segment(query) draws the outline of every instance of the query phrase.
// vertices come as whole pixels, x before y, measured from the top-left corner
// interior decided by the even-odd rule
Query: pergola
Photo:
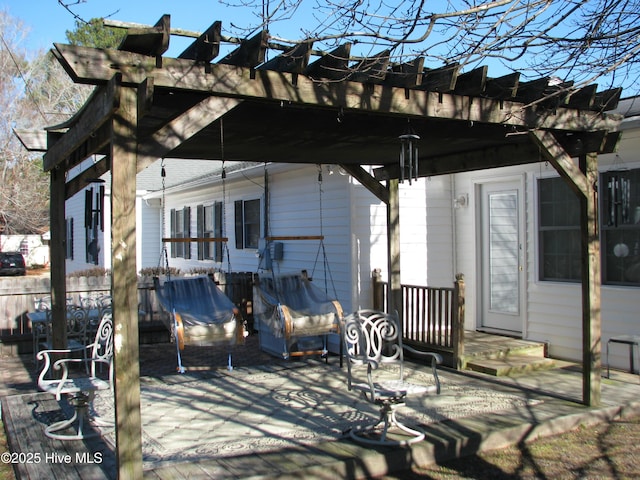
[[[53,53],[75,82],[96,85],[94,93],[68,123],[48,128],[43,167],[51,174],[51,277],[53,301],[54,346],[65,345],[65,201],[84,187],[87,180],[111,171],[112,292],[115,339],[115,395],[118,469],[120,478],[142,478],[142,468],[137,299],[135,198],[136,174],[161,157],[222,160],[221,121],[224,126],[224,160],[265,162],[328,163],[340,165],[387,205],[388,221],[390,305],[400,305],[399,180],[399,137],[409,127],[421,137],[417,175],[428,176],[538,162],[543,158],[553,165],[581,200],[582,265],[583,403],[596,406],[600,401],[601,348],[600,327],[600,259],[597,218],[597,154],[613,152],[619,140],[619,116],[604,113],[616,107],[621,89],[598,92],[595,84],[575,90],[570,83],[554,84],[547,78],[521,83],[518,73],[491,79],[485,66],[462,74],[458,64],[430,70],[421,57],[402,65],[389,63],[389,51],[369,58],[352,59],[348,42],[330,52],[314,52],[312,42],[302,42],[287,49],[269,43],[268,31],[238,42],[236,50],[214,62],[223,38],[217,21],[176,58],[164,58],[171,37],[170,16],[164,15],[155,26],[131,28],[117,51],[56,44]],[[67,179],[67,173],[92,154],[104,155],[101,160],[74,178]],[[362,166],[375,165],[373,176]],[[266,61],[268,51],[277,51],[274,57]]]

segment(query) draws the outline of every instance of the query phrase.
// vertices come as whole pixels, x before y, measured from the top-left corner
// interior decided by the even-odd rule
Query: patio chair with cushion
[[[438,353],[420,351],[402,344],[402,333],[397,316],[372,310],[361,310],[351,314],[344,319],[341,330],[343,345],[347,363],[347,375],[348,389],[360,392],[365,400],[380,407],[380,415],[378,421],[368,426],[355,426],[350,429],[350,435],[355,441],[376,445],[407,445],[424,439],[425,433],[416,427],[408,427],[396,419],[396,408],[405,405],[406,397],[418,395],[436,395],[440,393],[440,383],[436,366],[442,362],[442,357]],[[404,350],[416,356],[427,358],[433,383],[423,385],[406,381],[404,369]]]
[[[93,342],[82,349],[48,350],[43,350],[38,353],[38,359],[44,362],[44,366],[38,378],[38,386],[41,390],[53,394],[58,402],[64,394],[69,398],[69,402],[74,408],[74,413],[71,418],[51,424],[45,428],[45,434],[51,438],[65,440],[77,440],[96,435],[97,430],[89,431],[85,430],[86,423],[92,421],[97,425],[103,425],[94,417],[93,402],[96,392],[111,389],[113,381],[113,329],[112,316],[111,312],[105,312],[100,322]],[[101,368],[104,364],[108,368]],[[71,434],[67,431],[72,429]]]

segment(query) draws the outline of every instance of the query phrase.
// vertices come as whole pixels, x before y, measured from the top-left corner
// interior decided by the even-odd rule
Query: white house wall
[[[527,166],[511,167],[479,172],[468,172],[455,175],[455,187],[454,198],[461,193],[469,193],[470,206],[454,209],[455,220],[456,256],[457,270],[465,274],[466,284],[466,329],[475,329],[479,323],[479,254],[476,246],[480,233],[480,216],[477,210],[477,191],[482,183],[506,179],[523,178],[525,201],[526,254],[525,270],[525,314],[522,338],[549,343],[549,355],[555,358],[582,361],[581,316],[581,285],[577,283],[538,281],[538,242],[537,179],[557,175],[555,168],[543,162]],[[633,287],[603,285],[601,291],[602,313],[602,346],[604,355],[607,340],[614,335],[640,333],[638,319],[638,306],[640,302],[640,289]],[[599,156],[599,171],[640,167],[640,129],[624,131],[618,154]],[[612,367],[629,369],[629,353],[626,346],[612,347],[610,359]]]
[[[350,195],[348,202],[350,221],[350,241],[352,269],[351,276],[352,289],[351,293],[353,309],[372,308],[372,272],[375,267],[381,270],[383,279],[387,280],[388,260],[387,262],[386,206],[358,182],[350,177],[346,176],[349,180],[349,191]]]
[[[65,208],[65,220],[73,219],[73,259],[66,259],[66,272],[69,273],[88,269],[97,266],[86,262],[86,233],[84,220],[85,218],[85,190],[83,189],[66,201]],[[104,243],[105,236],[103,232],[99,232],[100,258],[104,258],[104,253],[108,247]],[[56,239],[52,238],[52,243]]]
[[[453,226],[453,220],[458,211],[453,207],[452,194],[452,177],[448,175],[424,178],[422,186],[424,199],[422,207],[426,213],[422,213],[417,208],[408,215],[408,208],[401,197],[401,225],[405,226],[409,223],[424,222],[423,230],[427,236],[422,243],[418,242],[410,248],[405,239],[404,230],[401,231],[402,251],[402,268],[407,270],[407,275],[416,275],[409,272],[416,268],[412,264],[413,255],[416,250],[425,256],[419,259],[426,264],[425,276],[416,278],[418,285],[426,285],[436,287],[451,287],[455,279],[455,274],[460,272],[456,264],[455,251],[454,247],[456,236]],[[402,190],[416,188],[409,187],[404,183]],[[403,273],[403,283],[409,283],[409,279],[405,278]],[[415,194],[420,194],[417,188]]]
[[[98,265],[86,262],[86,232],[84,224],[85,200],[84,189],[65,202],[65,219],[73,219],[73,259],[66,259],[66,272],[70,273],[90,269],[98,266],[109,270],[111,266],[111,210],[109,190],[105,191],[104,206],[104,232],[99,232],[98,235],[100,248]],[[142,199],[146,191],[138,191],[136,195],[136,215],[137,269],[138,273],[144,268],[154,267],[158,265],[161,250],[160,233],[161,213],[159,201],[146,202]]]
[[[449,287],[453,285],[455,265],[454,252],[452,245],[452,222],[451,179],[448,175],[439,177],[423,178],[410,184],[407,180],[399,186],[400,215],[401,271],[401,283],[426,286]],[[380,269],[383,280],[388,280],[388,272],[386,206],[356,181],[351,178],[352,190],[351,197],[352,237],[352,254],[356,267],[353,273],[354,289],[354,304],[361,308],[369,308],[372,302],[371,295],[371,273],[373,269]]]
[[[324,236],[322,253],[322,243],[316,240],[283,241],[283,261],[274,262],[274,271],[293,272],[305,269],[312,275],[316,284],[326,290],[331,294],[335,292],[346,310],[351,310],[351,271],[349,218],[345,207],[349,200],[349,185],[348,178],[337,174],[330,175],[326,167],[322,171],[322,184],[318,182],[318,170],[316,166],[298,168],[289,168],[269,177],[270,206],[269,227],[268,236]]]
[[[317,165],[268,165],[269,179],[269,232],[261,231],[261,236],[308,236],[323,235],[328,270],[324,269],[324,255],[317,240],[283,240],[283,259],[274,263],[274,272],[287,273],[307,270],[318,284],[335,291],[345,310],[372,307],[371,274],[373,269],[381,268],[383,279],[387,278],[386,206],[358,182],[335,167],[322,166],[322,196],[319,190]],[[452,286],[454,278],[454,261],[451,243],[452,223],[451,178],[443,177],[402,184],[400,188],[401,219],[402,283],[438,286]],[[226,182],[225,215],[231,271],[259,272],[259,249],[235,249],[234,214],[234,201],[260,199],[263,213],[265,204],[264,167],[260,166],[243,172],[228,174]],[[168,192],[166,196],[165,228],[168,232],[170,210],[191,206],[191,236],[197,227],[196,206],[222,200],[222,183],[218,176],[196,186]],[[184,273],[205,268],[227,269],[227,265],[197,260],[196,246],[192,244],[191,259],[169,258],[170,266],[178,268]],[[435,253],[427,255],[427,242]],[[427,219],[433,222],[434,228],[427,229]]]
[[[161,254],[162,248],[161,237],[161,222],[162,216],[161,203],[160,199],[145,200],[140,192],[136,199],[137,208],[136,213],[137,263],[138,272],[144,269],[157,267],[162,263]]]

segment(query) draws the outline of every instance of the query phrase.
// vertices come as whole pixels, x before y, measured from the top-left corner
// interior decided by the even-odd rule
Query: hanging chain
[[[165,160],[163,157],[161,160],[161,172],[162,186],[161,209],[161,238],[165,236],[166,220],[165,216],[166,208],[166,177]],[[162,243],[161,256],[160,258],[158,268],[160,274],[160,268],[162,263],[164,263],[165,275],[169,276],[169,263],[166,244],[163,240]]]
[[[221,176],[222,182],[222,217],[221,221],[222,223],[220,231],[222,237],[226,237],[226,207],[227,203],[226,192],[226,171],[225,162],[226,162],[224,150],[224,129],[223,120],[221,117],[220,122],[220,143],[222,166]],[[221,262],[224,262],[225,253],[227,260],[227,272],[231,274],[230,256],[228,246],[228,242],[223,242],[221,250]]]
[[[331,283],[335,299],[338,296],[329,265],[324,242],[323,223],[323,190],[322,186],[323,182],[322,167],[320,163],[318,166],[318,177],[317,177],[319,193],[319,211],[320,233],[320,242],[314,265],[312,272],[312,277],[313,277],[320,253],[322,253],[323,259],[324,278],[325,286],[325,292],[328,293],[328,280]]]

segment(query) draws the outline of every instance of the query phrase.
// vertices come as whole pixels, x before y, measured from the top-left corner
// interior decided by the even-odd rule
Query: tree
[[[126,32],[105,27],[101,18],[94,18],[88,21],[84,21],[76,18],[74,31],[66,31],[66,37],[70,44],[75,45],[89,46],[97,48],[117,48]]]
[[[0,217],[5,234],[38,234],[47,230],[49,223],[49,175],[42,170],[42,157],[25,151],[12,131],[17,128],[37,131],[62,123],[76,113],[86,100],[93,87],[79,84],[74,84],[50,52],[37,52],[31,61],[28,57],[29,53],[18,47],[27,31],[21,23],[4,12],[0,12],[0,33],[2,40],[0,51],[0,67],[4,73],[0,80],[0,104],[3,114],[0,120],[0,178],[2,185],[0,192]],[[88,22],[76,21],[76,31],[66,33],[71,43],[109,48],[119,45],[122,34],[103,27],[101,20],[94,19]]]
[[[12,130],[21,123],[30,124],[38,123],[38,118],[43,116],[43,111],[23,94],[24,85],[28,82],[30,67],[26,52],[18,47],[26,32],[23,25],[5,12],[0,12],[0,37],[2,41],[0,49],[0,67],[3,73],[0,83],[0,108],[3,114],[0,118],[0,179],[2,187],[0,191],[0,214],[5,234],[21,234],[42,233],[48,224],[48,184],[42,170],[41,161],[24,150]]]
[[[314,47],[328,50],[341,42],[350,41],[362,56],[387,50],[393,62],[402,63],[419,56],[425,57],[425,67],[432,68],[455,63],[468,70],[485,63],[507,71],[518,71],[529,77],[554,76],[565,82],[575,82],[572,89],[595,82],[603,82],[605,88],[624,86],[629,94],[639,94],[640,58],[640,0],[450,0],[446,2],[428,2],[424,0],[399,0],[393,3],[382,0],[316,0],[313,8],[305,8],[312,2],[304,0],[282,0],[274,6],[262,0],[224,0],[228,7],[252,8],[258,21],[252,25],[239,26],[233,23],[237,36],[245,36],[258,29],[268,28],[274,42],[294,43],[307,38],[315,41]],[[300,38],[286,38],[277,34],[285,25],[300,25]]]
[[[486,64],[504,72],[519,71],[526,78],[555,77],[557,82],[572,90],[598,81],[605,88],[624,86],[628,95],[640,94],[640,0],[449,0],[445,2],[428,2],[424,0],[399,0],[392,2],[384,0],[281,0],[273,3],[267,0],[219,0],[226,8],[242,8],[244,18],[256,18],[252,24],[239,25],[233,21],[229,26],[233,37],[247,38],[263,28],[269,30],[272,41],[286,46],[312,39],[316,50],[329,51],[341,42],[351,42],[353,55],[366,56],[388,51],[391,62],[403,63],[418,57],[425,57],[425,67],[433,69],[454,63],[467,70]],[[73,7],[88,0],[57,1],[79,21],[83,21],[73,11]],[[292,36],[280,33],[292,31],[292,25],[299,29]]]

